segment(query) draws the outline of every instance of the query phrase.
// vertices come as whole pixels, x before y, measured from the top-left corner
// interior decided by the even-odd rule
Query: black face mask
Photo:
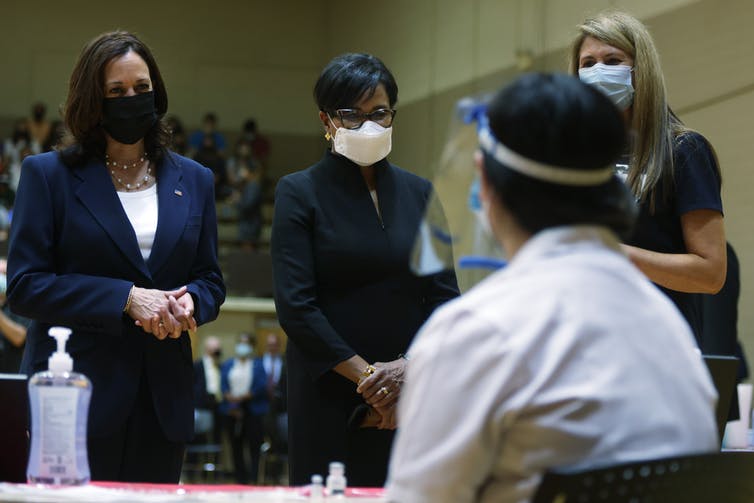
[[[157,121],[153,92],[147,92],[128,97],[108,98],[103,101],[103,127],[112,138],[120,143],[127,144],[133,144],[142,139]]]

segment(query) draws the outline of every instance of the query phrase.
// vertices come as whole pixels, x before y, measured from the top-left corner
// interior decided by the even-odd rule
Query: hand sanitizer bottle
[[[31,442],[27,478],[30,483],[37,483],[59,485],[76,485],[88,483],[90,479],[87,451],[87,429],[88,411],[92,388],[91,383],[87,377],[79,373],[73,372],[73,360],[65,350],[65,345],[71,333],[70,329],[62,327],[51,327],[48,334],[57,340],[57,350],[48,358],[48,370],[34,374],[29,381],[29,392],[31,412]]]
[[[329,465],[329,473],[326,480],[326,486],[327,496],[336,498],[345,496],[346,485],[345,468],[343,462],[331,462]]]

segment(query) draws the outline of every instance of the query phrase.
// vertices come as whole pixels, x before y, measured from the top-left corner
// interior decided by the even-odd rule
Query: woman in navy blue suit
[[[74,369],[88,376],[94,385],[88,424],[88,451],[92,480],[178,482],[185,443],[193,434],[192,357],[188,331],[215,318],[226,293],[217,261],[217,233],[212,174],[207,168],[167,150],[169,135],[161,119],[167,111],[167,91],[151,51],[134,35],[121,31],[102,34],[85,46],[71,76],[64,120],[73,140],[69,146],[59,151],[29,157],[24,161],[10,236],[8,267],[8,297],[12,311],[32,319],[21,370],[30,374],[46,368],[54,341],[46,335],[51,325],[63,325],[74,329],[68,346],[74,360]]]

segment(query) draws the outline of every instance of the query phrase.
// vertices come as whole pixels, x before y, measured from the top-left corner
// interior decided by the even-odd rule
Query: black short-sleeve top
[[[678,137],[675,142],[673,156],[674,167],[672,184],[667,186],[660,182],[654,190],[654,209],[648,196],[640,205],[639,214],[632,236],[626,243],[642,248],[663,253],[687,253],[681,225],[681,216],[691,211],[705,209],[717,211],[723,213],[721,194],[721,178],[715,155],[708,141],[697,132],[688,132]],[[700,341],[702,329],[702,294],[694,294],[675,291],[660,287],[677,306],[689,323],[698,341]]]

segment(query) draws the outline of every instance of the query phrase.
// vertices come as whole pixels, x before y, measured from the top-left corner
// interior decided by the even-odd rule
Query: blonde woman
[[[630,260],[672,299],[689,323],[699,342],[702,326],[701,311],[702,294],[715,293],[723,286],[726,270],[726,255],[722,203],[720,194],[721,176],[713,148],[703,136],[685,126],[669,107],[658,54],[648,30],[640,21],[625,13],[609,12],[586,20],[579,28],[579,35],[572,44],[570,72],[605,92],[621,110],[631,135],[631,142],[623,162],[619,166],[640,207],[640,214],[633,233],[623,246]]]

